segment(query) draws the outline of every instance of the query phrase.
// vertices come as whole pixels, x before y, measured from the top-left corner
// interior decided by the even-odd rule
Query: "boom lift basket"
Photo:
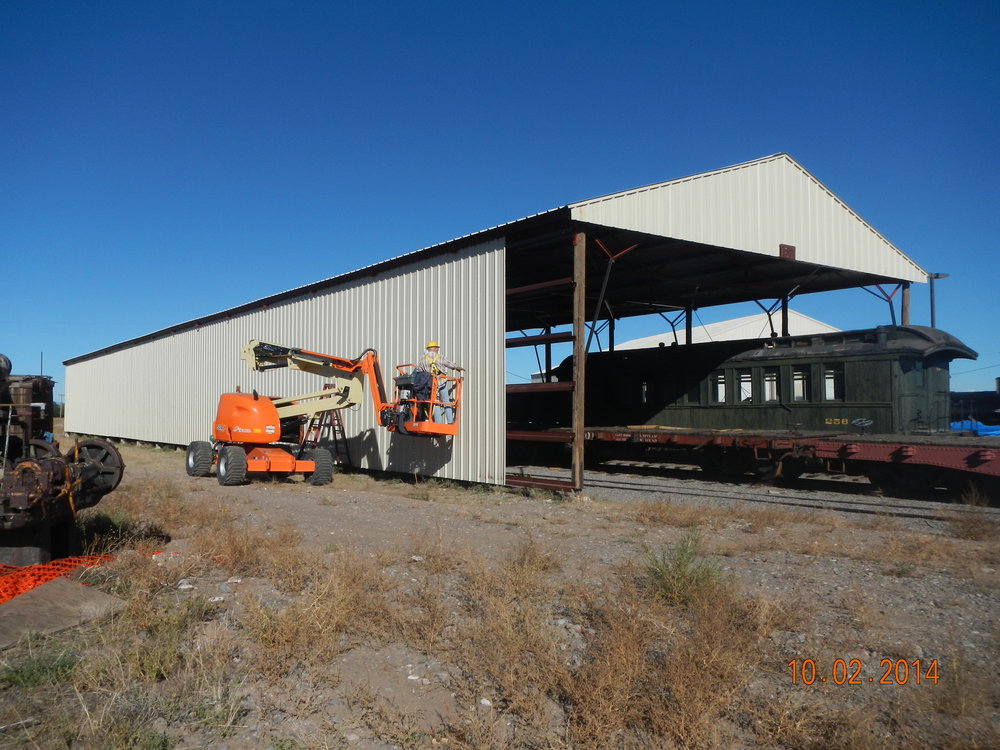
[[[397,365],[398,376],[394,377],[396,414],[395,431],[408,435],[439,436],[457,435],[461,405],[463,379],[449,376],[442,373],[428,374],[430,378],[422,379],[413,364]],[[442,388],[446,396],[440,399]]]

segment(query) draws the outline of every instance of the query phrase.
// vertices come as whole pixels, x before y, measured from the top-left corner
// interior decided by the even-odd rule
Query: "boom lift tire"
[[[304,475],[305,481],[310,484],[316,486],[331,483],[335,468],[333,456],[330,451],[324,448],[317,448],[310,451],[306,454],[305,458],[314,462],[316,469],[312,472]]]
[[[188,447],[185,462],[187,474],[194,477],[205,477],[210,475],[213,462],[213,450],[211,444],[206,441],[193,441]]]
[[[247,455],[243,448],[236,446],[223,446],[219,452],[217,471],[217,478],[220,485],[227,486],[237,486],[245,483],[247,471]]]

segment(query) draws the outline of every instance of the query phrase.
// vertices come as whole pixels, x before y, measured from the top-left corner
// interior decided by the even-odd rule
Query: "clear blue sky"
[[[581,2],[421,3],[255,2],[85,2],[9,0],[0,5],[0,246],[5,278],[0,344],[18,372],[44,371],[62,381],[62,360],[155,330],[569,202],[787,151],[922,267],[951,275],[937,284],[937,323],[980,351],[980,361],[954,364],[956,389],[989,389],[1000,372],[997,240],[1000,230],[998,94],[1000,2],[625,2],[590,8]],[[843,329],[890,322],[885,304],[857,290],[801,299],[792,307]],[[929,323],[927,286],[913,287],[913,323]],[[701,310],[705,322],[741,312]]]

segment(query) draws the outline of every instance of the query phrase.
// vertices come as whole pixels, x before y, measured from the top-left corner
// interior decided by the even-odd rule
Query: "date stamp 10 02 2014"
[[[786,665],[790,670],[792,685],[832,684],[837,685],[859,685],[871,683],[883,685],[936,684],[939,679],[937,659],[928,660],[880,659],[878,671],[872,673],[860,659],[835,659],[826,671],[817,666],[815,659],[791,659]]]

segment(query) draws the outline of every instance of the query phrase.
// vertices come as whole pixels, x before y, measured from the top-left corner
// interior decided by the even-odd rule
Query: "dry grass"
[[[248,639],[258,647],[255,662],[260,673],[272,679],[283,677],[296,668],[314,666],[327,662],[356,644],[364,637],[382,635],[388,623],[388,609],[385,594],[392,586],[373,559],[354,552],[340,552],[316,567],[313,575],[296,597],[282,606],[258,600],[248,605],[238,623]]]
[[[564,505],[559,513],[589,514],[629,540],[635,553],[622,564],[597,569],[530,532],[530,523],[493,518],[519,534],[519,541],[491,558],[457,542],[445,523],[413,531],[399,548],[375,554],[347,547],[330,552],[307,548],[295,527],[252,525],[210,497],[181,491],[177,483],[136,482],[115,493],[90,512],[93,548],[117,550],[114,562],[87,572],[87,582],[126,599],[126,609],[105,623],[23,643],[0,655],[0,728],[0,747],[108,747],[162,749],[184,746],[344,747],[348,730],[404,748],[705,748],[743,746],[803,748],[989,747],[998,737],[989,720],[1000,702],[989,668],[1000,654],[972,655],[959,645],[941,656],[939,686],[900,689],[880,703],[860,700],[868,686],[807,690],[787,683],[788,644],[824,664],[874,640],[891,624],[877,596],[858,582],[841,588],[835,601],[753,598],[717,565],[720,551],[736,569],[739,555],[772,550],[788,555],[865,560],[889,577],[908,577],[989,559],[988,542],[954,532],[953,539],[902,530],[887,521],[867,525],[867,548],[855,538],[860,522],[809,518],[772,507],[726,512],[670,503]],[[362,679],[338,683],[345,659],[392,645],[442,666],[442,690],[453,695],[459,714],[435,717]],[[224,581],[228,575],[252,578],[262,593],[228,608],[176,588],[180,578]],[[183,542],[184,555],[163,566],[149,552],[168,537]],[[484,523],[482,508],[466,496],[459,509]],[[699,529],[734,529],[726,547]],[[833,620],[832,636],[812,637],[817,626]],[[459,489],[427,487],[429,501]],[[909,642],[893,646],[910,659],[916,647]],[[262,727],[275,716],[287,716],[287,724]],[[414,487],[400,483],[396,494],[410,494]],[[597,528],[575,520],[577,530]]]
[[[974,487],[970,487],[963,495],[961,501],[962,505],[947,513],[946,517],[952,535],[958,539],[980,541],[991,541],[1000,537],[1000,517],[989,512],[990,500],[984,493]]]

